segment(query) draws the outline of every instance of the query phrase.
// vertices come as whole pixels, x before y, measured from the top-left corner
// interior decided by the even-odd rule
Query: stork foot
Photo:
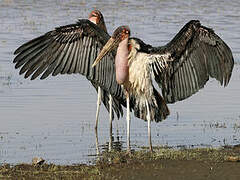
[[[135,150],[127,149],[126,154],[127,155],[132,155],[132,154],[134,151]]]
[[[154,152],[152,146],[149,146],[149,152],[152,153]]]

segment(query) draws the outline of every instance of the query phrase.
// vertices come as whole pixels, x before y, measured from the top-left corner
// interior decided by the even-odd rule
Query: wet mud
[[[94,165],[86,165],[82,164],[76,165],[60,165],[48,164],[38,165],[22,164],[11,166],[7,164],[0,166],[0,178],[9,179],[87,179],[117,179],[121,180],[128,179],[163,179],[167,180],[174,179],[182,179],[186,180],[195,179],[209,179],[228,180],[226,179],[236,180],[240,178],[240,146],[231,146],[227,147],[215,149],[211,148],[183,149],[178,150],[166,147],[156,148],[154,153],[150,153],[144,150],[133,152],[129,154],[125,152],[117,152],[105,153],[101,155]]]

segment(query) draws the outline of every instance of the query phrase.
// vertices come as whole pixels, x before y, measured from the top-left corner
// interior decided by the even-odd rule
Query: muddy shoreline
[[[154,153],[149,153],[148,151],[144,150],[133,152],[129,154],[125,152],[118,152],[104,153],[96,160],[95,165],[87,165],[83,164],[71,165],[56,165],[47,163],[42,165],[20,164],[11,167],[9,164],[3,164],[0,168],[0,179],[20,179],[18,178],[27,179],[107,179],[186,179],[184,180],[193,179],[230,179],[232,180],[240,178],[240,145],[237,146],[228,146],[220,148],[207,148],[185,149],[178,150],[166,147],[155,148]]]

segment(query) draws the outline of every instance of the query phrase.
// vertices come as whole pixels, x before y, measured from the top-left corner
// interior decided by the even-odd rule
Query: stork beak
[[[105,45],[98,55],[96,59],[92,65],[92,67],[96,66],[108,52],[112,51],[113,49],[117,47],[118,43],[119,42],[115,39],[111,37]]]

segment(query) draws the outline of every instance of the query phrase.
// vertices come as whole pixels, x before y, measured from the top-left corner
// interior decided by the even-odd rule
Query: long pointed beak
[[[116,47],[118,47],[115,45],[118,45],[117,40],[113,38],[110,38],[103,48],[98,55],[96,59],[92,65],[92,67],[96,66],[102,59],[105,55]]]

